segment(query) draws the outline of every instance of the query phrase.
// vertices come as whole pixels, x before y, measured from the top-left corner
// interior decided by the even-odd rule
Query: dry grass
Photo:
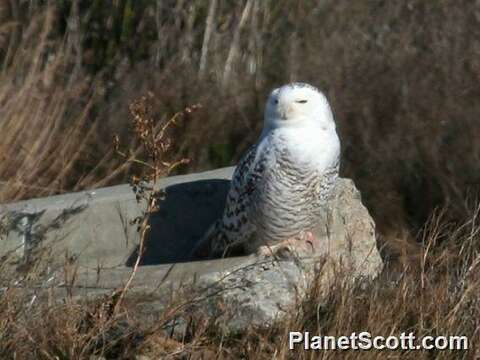
[[[234,359],[238,358],[257,359],[310,359],[361,358],[382,359],[390,355],[410,359],[444,359],[475,358],[480,337],[478,333],[480,314],[477,292],[480,287],[478,211],[472,214],[471,221],[459,227],[451,227],[439,214],[432,218],[424,232],[425,245],[418,271],[406,271],[393,277],[388,272],[375,279],[362,279],[352,283],[347,273],[339,272],[329,289],[321,288],[317,282],[313,283],[308,294],[287,317],[268,329],[251,328],[240,334],[225,334],[214,318],[209,318],[200,312],[191,312],[188,305],[197,303],[200,295],[181,287],[164,310],[152,311],[142,306],[146,300],[139,301],[134,294],[123,301],[118,309],[114,309],[119,295],[115,293],[91,300],[67,295],[64,299],[54,294],[59,291],[49,286],[42,277],[26,277],[14,279],[7,287],[4,279],[0,301],[0,355],[2,359],[90,359],[92,355],[113,359],[132,359],[141,354],[151,358],[182,359]],[[293,352],[288,349],[288,331],[308,331],[312,334],[348,335],[354,332],[368,331],[373,335],[395,335],[412,332],[417,336],[461,335],[469,337],[469,352],[455,351],[347,351],[305,352],[301,350]],[[170,325],[175,319],[185,319],[186,327],[181,331],[172,333]],[[435,250],[435,243],[446,235],[451,246]],[[45,286],[39,289],[38,284],[43,280]]]
[[[82,181],[83,169],[93,168],[95,164],[89,164],[89,153],[96,150],[91,147],[96,129],[89,120],[98,98],[95,88],[95,80],[87,77],[74,68],[74,56],[72,47],[68,39],[50,40],[54,13],[53,8],[49,8],[35,16],[23,33],[22,47],[12,55],[11,64],[6,64],[0,76],[0,108],[2,141],[0,145],[0,177],[2,184],[0,191],[0,201],[47,195],[74,189],[76,185]]]
[[[271,88],[291,80],[308,81],[324,89],[333,105],[343,145],[342,174],[354,179],[383,234],[401,237],[403,229],[418,231],[435,207],[448,207],[452,218],[461,220],[468,212],[464,199],[476,196],[480,179],[477,117],[479,112],[477,99],[480,94],[478,52],[478,6],[472,2],[447,0],[428,5],[418,0],[391,4],[377,0],[355,4],[346,1],[304,2],[292,11],[282,1],[273,3],[250,1],[228,4],[221,1],[182,4],[120,1],[114,5],[88,5],[69,0],[56,8],[18,2],[27,16],[11,20],[19,23],[2,29],[5,39],[14,39],[13,28],[21,40],[4,41],[4,64],[0,77],[0,107],[2,140],[0,178],[3,184],[0,197],[3,201],[125,182],[129,175],[111,152],[111,133],[119,133],[123,143],[129,140],[128,103],[149,91],[156,95],[154,109],[157,116],[166,118],[189,105],[201,102],[204,107],[193,122],[186,122],[177,132],[177,152],[193,161],[185,172],[233,164],[258,135],[265,97]],[[214,16],[206,19],[211,10]]]
[[[377,224],[381,243],[387,246],[386,257],[402,260],[391,270],[404,275],[392,281],[387,277],[347,287],[340,277],[324,305],[317,307],[315,287],[298,314],[269,330],[254,330],[240,337],[219,335],[205,319],[197,321],[188,339],[179,344],[166,339],[138,318],[134,304],[105,324],[97,323],[86,330],[81,324],[94,305],[73,299],[66,304],[33,301],[23,292],[11,288],[0,296],[0,358],[88,358],[94,351],[107,352],[98,341],[113,325],[129,323],[127,334],[144,339],[128,347],[124,342],[112,352],[125,357],[142,349],[156,353],[198,354],[200,350],[226,358],[241,354],[247,358],[296,357],[286,351],[285,331],[295,328],[339,334],[368,329],[373,334],[386,334],[409,330],[418,334],[466,334],[473,345],[478,339],[479,308],[475,296],[479,283],[477,265],[479,246],[476,203],[480,181],[479,163],[480,67],[480,7],[475,1],[463,0],[420,1],[303,1],[293,8],[288,1],[197,2],[151,1],[86,2],[77,1],[47,2],[12,0],[0,3],[0,203],[15,200],[126,182],[136,165],[119,158],[112,147],[112,134],[119,133],[121,143],[141,153],[140,143],[130,138],[128,103],[149,91],[155,95],[153,113],[163,121],[190,104],[203,103],[203,109],[173,132],[177,156],[193,159],[182,171],[192,171],[233,164],[259,133],[263,102],[270,88],[294,79],[310,82],[326,90],[336,116],[343,146],[342,173],[354,179]],[[406,357],[432,358],[436,356],[455,358],[460,354],[410,353]],[[341,353],[347,357],[383,357],[385,353]],[[6,277],[3,282],[19,280]]]

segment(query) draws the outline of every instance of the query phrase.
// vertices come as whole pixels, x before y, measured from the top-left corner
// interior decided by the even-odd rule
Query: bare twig
[[[197,105],[186,108],[182,111],[175,114],[162,124],[158,124],[152,113],[149,103],[154,96],[150,93],[129,105],[132,118],[134,135],[139,141],[144,151],[144,157],[140,156],[137,148],[135,152],[131,150],[125,151],[120,150],[120,141],[118,136],[114,135],[114,151],[129,163],[134,163],[142,166],[144,172],[138,175],[132,175],[130,183],[138,201],[146,202],[146,209],[141,216],[133,220],[133,223],[138,224],[137,230],[140,235],[137,257],[130,275],[123,288],[117,293],[113,314],[117,313],[129,288],[130,288],[141,262],[145,248],[145,240],[150,230],[150,216],[158,210],[159,200],[163,194],[162,190],[158,187],[158,180],[172,172],[177,167],[190,161],[186,158],[170,161],[166,160],[167,154],[172,142],[167,133],[168,129],[177,124],[179,118],[194,111],[201,106]]]

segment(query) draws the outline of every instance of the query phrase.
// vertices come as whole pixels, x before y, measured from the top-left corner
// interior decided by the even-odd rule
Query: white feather
[[[302,226],[309,227],[316,216],[315,210],[324,204],[338,175],[340,145],[332,112],[325,96],[317,89],[307,84],[293,83],[274,90],[270,94],[265,109],[263,130],[258,141],[246,154],[239,163],[233,177],[223,216],[208,233],[202,242],[202,246],[208,245],[210,252],[217,256],[222,254],[228,246],[241,244],[248,252],[253,251],[263,244],[279,242],[302,230]]]

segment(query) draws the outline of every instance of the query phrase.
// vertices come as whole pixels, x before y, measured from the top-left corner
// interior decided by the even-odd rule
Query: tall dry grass
[[[2,359],[88,359],[102,357],[106,359],[133,359],[141,355],[154,359],[319,359],[383,359],[387,357],[399,357],[407,359],[475,359],[478,354],[480,308],[477,295],[480,284],[478,237],[478,208],[468,222],[458,226],[447,222],[440,212],[429,221],[422,234],[425,244],[418,271],[405,271],[397,276],[386,273],[376,279],[359,279],[352,282],[350,275],[340,269],[328,288],[320,287],[320,280],[312,283],[306,297],[297,303],[294,310],[268,328],[249,328],[240,333],[228,333],[228,318],[222,315],[222,323],[200,311],[202,294],[187,287],[178,288],[162,310],[147,305],[165,296],[165,289],[161,288],[145,297],[131,294],[115,309],[118,293],[90,298],[74,296],[81,289],[74,289],[75,281],[66,280],[68,286],[61,290],[47,280],[51,274],[29,276],[10,280],[2,278],[0,289],[0,355]],[[307,331],[311,334],[342,336],[367,331],[375,337],[413,333],[416,337],[457,335],[468,337],[468,351],[428,350],[394,351],[390,350],[306,351],[298,348],[292,352],[288,347],[288,331]],[[72,279],[73,270],[66,267],[63,274],[66,279]],[[452,244],[441,249],[434,245],[445,236],[444,243]],[[176,331],[171,330],[173,321],[182,324]],[[65,289],[66,296],[60,294]]]
[[[0,198],[2,202],[22,198],[52,194],[71,190],[81,179],[79,164],[83,163],[84,168],[92,167],[88,160],[90,150],[88,146],[96,131],[91,120],[91,114],[98,99],[95,89],[95,80],[85,76],[75,65],[76,55],[70,38],[52,39],[51,34],[55,21],[53,8],[46,8],[35,13],[19,37],[21,43],[12,55],[6,56],[4,66],[0,75],[0,130],[2,137],[0,152],[2,159],[0,163],[0,178],[2,182]]]
[[[163,120],[189,105],[201,102],[203,110],[175,131],[177,154],[193,160],[184,172],[234,164],[260,132],[264,98],[273,87],[294,80],[307,81],[323,89],[332,103],[342,142],[342,174],[354,179],[366,204],[375,219],[387,258],[401,260],[394,280],[380,279],[351,287],[343,284],[341,274],[336,286],[329,290],[328,301],[318,308],[315,293],[300,306],[299,315],[266,331],[254,330],[242,337],[222,336],[201,319],[187,341],[177,344],[155,338],[155,331],[138,324],[131,325],[147,337],[144,350],[188,355],[200,351],[226,358],[241,354],[248,358],[297,358],[285,350],[284,333],[291,327],[342,334],[366,328],[376,335],[410,329],[418,334],[467,334],[473,344],[478,341],[477,258],[479,249],[476,205],[480,181],[479,163],[480,29],[480,4],[467,0],[420,1],[304,1],[293,4],[288,1],[140,1],[90,2],[72,0],[57,2],[10,0],[0,2],[0,203],[9,201],[125,182],[132,167],[114,155],[111,139],[118,132],[122,142],[136,148],[129,135],[128,103],[149,91],[155,95],[154,114]],[[60,307],[49,308],[11,291],[0,299],[0,349],[5,357],[80,357],[89,353],[79,341],[78,312]],[[406,358],[458,358],[463,353],[403,353]],[[48,318],[53,326],[48,339],[38,324]],[[341,356],[383,358],[384,353],[342,354]],[[303,358],[315,358],[316,354],[305,354]],[[441,222],[435,210],[442,209]],[[85,352],[68,353],[69,348]],[[16,347],[18,338],[24,348]]]
[[[128,175],[110,154],[111,134],[119,132],[128,140],[128,103],[149,91],[155,94],[157,115],[167,117],[190,104],[203,103],[204,110],[177,132],[177,152],[193,161],[185,172],[233,164],[259,134],[264,100],[271,88],[292,80],[309,81],[326,91],[334,109],[343,145],[342,173],[355,180],[382,232],[401,237],[401,229],[418,231],[435,207],[448,206],[452,217],[461,220],[468,212],[464,199],[476,196],[479,183],[478,112],[479,78],[478,6],[475,2],[447,0],[430,4],[419,1],[388,3],[378,0],[353,4],[347,1],[300,2],[294,8],[283,1],[204,2],[122,1],[114,3],[67,1],[56,4],[18,1],[4,2],[17,5],[16,17],[12,5],[5,9],[3,32],[1,108],[2,158],[0,180],[4,182],[1,201],[124,182]]]

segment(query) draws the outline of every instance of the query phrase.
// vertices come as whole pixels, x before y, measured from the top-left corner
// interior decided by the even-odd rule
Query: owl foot
[[[310,255],[314,254],[319,247],[318,240],[316,239],[311,231],[303,231],[297,236],[293,237],[271,246],[268,245],[260,246],[257,251],[257,256],[262,257],[276,257],[284,259],[294,257],[292,256]]]

